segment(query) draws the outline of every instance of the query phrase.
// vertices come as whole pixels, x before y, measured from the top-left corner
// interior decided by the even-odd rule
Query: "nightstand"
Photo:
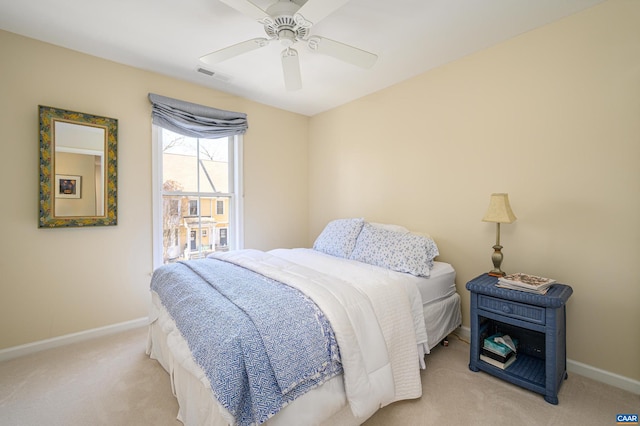
[[[566,363],[566,303],[573,291],[571,287],[563,284],[552,284],[546,295],[542,295],[496,287],[497,277],[482,274],[467,283],[466,288],[471,292],[471,340],[469,369],[476,372],[480,370],[522,387],[544,395],[544,399],[551,404],[558,404],[558,392],[562,382],[567,378]],[[498,332],[506,334],[519,341],[515,362],[504,370],[481,360],[480,351],[485,337]]]

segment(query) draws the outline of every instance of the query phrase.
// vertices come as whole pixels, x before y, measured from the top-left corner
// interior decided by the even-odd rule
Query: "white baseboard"
[[[61,346],[94,338],[108,335],[148,325],[148,318],[145,317],[134,320],[57,337],[27,344],[8,348],[0,350],[0,361],[2,361]],[[567,359],[567,368],[568,372],[577,374],[636,394],[640,394],[640,382],[632,379],[572,360]],[[461,326],[454,332],[458,337],[464,341],[469,342],[470,338],[470,327]]]
[[[588,365],[573,360],[567,359],[567,368],[568,372],[577,374],[606,384],[640,395],[640,382],[629,378]]]
[[[455,332],[455,333],[459,338],[468,343],[470,342],[470,327],[460,326]]]
[[[603,383],[640,395],[640,381],[635,380],[585,364],[569,359],[567,359],[567,369],[568,373],[574,373]],[[455,331],[459,338],[467,342],[470,342],[470,328],[462,326]]]
[[[148,318],[145,317],[134,320],[97,328],[44,340],[8,348],[0,350],[0,361],[6,360],[61,346],[112,334],[148,325]]]

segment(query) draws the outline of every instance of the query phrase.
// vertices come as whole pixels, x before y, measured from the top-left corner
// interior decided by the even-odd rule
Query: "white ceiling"
[[[298,47],[303,88],[292,93],[284,88],[280,58],[282,47],[277,42],[205,69],[216,72],[212,78],[196,71],[202,65],[198,58],[221,48],[256,37],[266,37],[262,25],[217,0],[0,0],[0,28],[12,32],[106,59],[200,84],[266,104],[307,115],[314,115],[394,84],[428,70],[597,4],[604,0],[351,0],[311,28],[310,34],[324,36],[377,54],[380,58],[371,69],[361,69],[333,58],[309,51],[306,46]],[[264,9],[276,0],[253,0],[256,5]]]

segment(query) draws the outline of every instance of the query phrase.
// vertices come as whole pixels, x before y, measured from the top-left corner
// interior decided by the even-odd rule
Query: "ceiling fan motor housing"
[[[279,1],[269,7],[266,12],[271,16],[262,20],[266,34],[271,38],[279,40],[285,47],[289,47],[298,41],[305,39],[308,35],[311,24],[300,15],[295,14],[300,9],[300,5],[289,1]]]

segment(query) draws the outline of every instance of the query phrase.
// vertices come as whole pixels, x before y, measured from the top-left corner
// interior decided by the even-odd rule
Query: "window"
[[[215,139],[203,139],[184,136],[154,125],[153,129],[154,143],[153,173],[154,177],[154,267],[184,259],[202,258],[212,252],[240,248],[241,234],[241,200],[235,188],[241,188],[241,147],[242,136],[234,136]]]
[[[199,200],[197,199],[195,200],[189,200],[189,216],[198,216],[199,214]]]
[[[218,236],[220,246],[225,247],[227,246],[227,233],[228,229],[226,228],[220,228],[218,233],[219,237]]]

